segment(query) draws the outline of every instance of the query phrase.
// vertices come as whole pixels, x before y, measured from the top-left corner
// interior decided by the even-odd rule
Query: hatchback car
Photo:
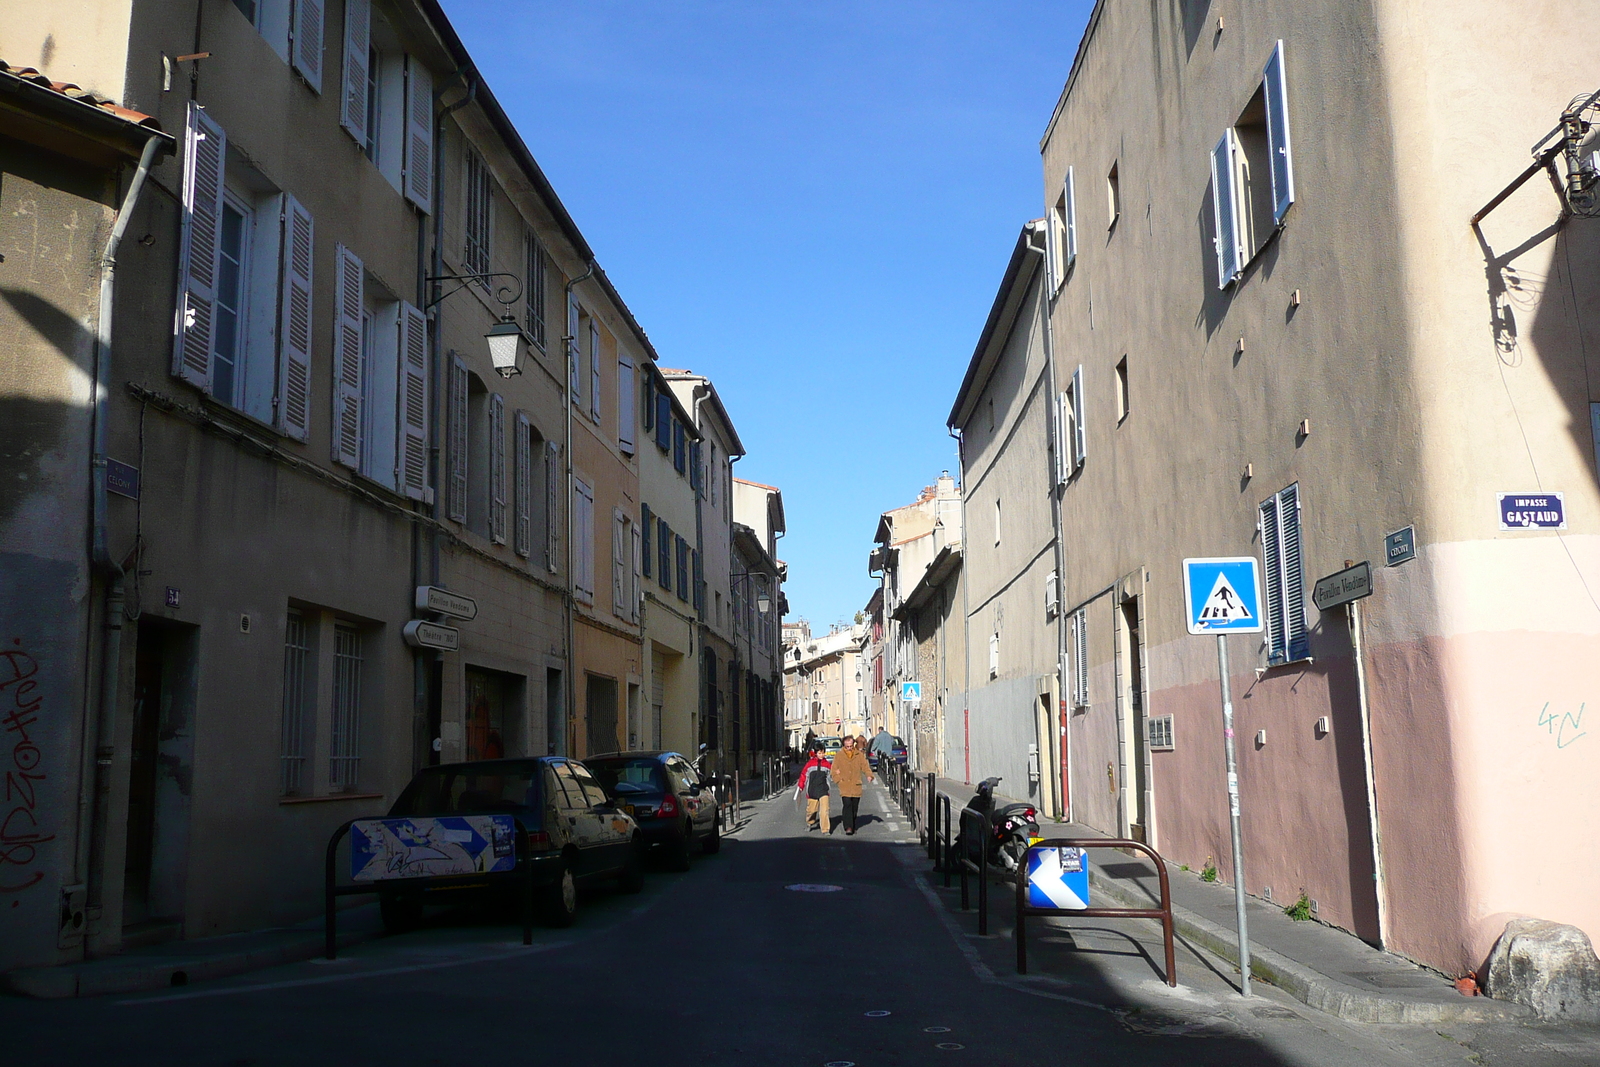
[[[394,819],[460,815],[512,814],[525,829],[525,851],[547,920],[555,926],[569,926],[577,915],[577,888],[614,878],[625,892],[637,892],[643,888],[643,840],[632,816],[617,808],[585,764],[559,757],[497,759],[439,765],[420,770],[398,797],[387,816]],[[382,918],[391,931],[415,926],[426,904],[450,904],[487,893],[503,897],[514,896],[527,868],[484,876],[481,882],[437,888],[379,889]]]
[[[617,806],[634,817],[645,845],[663,852],[673,870],[687,870],[695,843],[708,855],[720,849],[721,819],[711,786],[682,754],[669,751],[611,753],[591,756],[585,760]]]

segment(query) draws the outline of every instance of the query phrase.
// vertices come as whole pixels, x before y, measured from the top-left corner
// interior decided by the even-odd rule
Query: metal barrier
[[[938,825],[936,806],[937,788],[937,775],[930,771],[926,776],[927,785],[926,828],[926,833],[929,843],[930,856],[937,859],[937,847],[935,843]]]
[[[943,870],[943,887],[949,889],[951,882],[952,862],[951,851],[952,847],[951,830],[951,801],[949,795],[939,793],[934,826],[936,835],[939,825],[939,813],[942,813],[943,838],[939,840],[938,866]]]
[[[335,960],[337,943],[335,897],[344,895],[377,894],[390,889],[468,887],[482,886],[491,875],[479,873],[457,875],[383,879],[372,882],[337,886],[334,869],[338,844],[349,832],[353,823],[380,820],[380,815],[347,820],[334,832],[326,848],[324,880],[325,906],[325,955],[328,960]],[[521,869],[525,885],[522,897],[523,925],[523,945],[531,945],[535,908],[534,904],[536,889],[533,864],[527,850],[527,830],[520,819],[515,819],[514,850],[516,866]]]
[[[1166,981],[1169,986],[1176,987],[1173,920],[1168,876],[1164,862],[1155,851],[1143,843],[1126,839],[1046,839],[1033,842],[1021,859],[1016,878],[1016,902],[1015,933],[1018,974],[1027,974],[1026,943],[1026,918],[1031,915],[1057,915],[1093,918],[1153,918],[1162,921],[1165,953]],[[1161,902],[1160,908],[1101,908],[1067,909],[1035,907],[1027,903],[1027,858],[1035,849],[1047,847],[1104,848],[1135,849],[1148,855],[1154,861],[1159,878]]]
[[[986,935],[988,931],[988,847],[992,832],[991,822],[987,815],[964,808],[960,815],[960,834],[957,839],[960,854],[956,858],[961,878],[961,906],[964,911],[969,909],[968,875],[970,871],[977,874],[978,886],[979,935]],[[974,862],[970,857],[974,839],[977,843],[978,860]],[[967,836],[969,824],[974,824],[980,832],[973,836]]]

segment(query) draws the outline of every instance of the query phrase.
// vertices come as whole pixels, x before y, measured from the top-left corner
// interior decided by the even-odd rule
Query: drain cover
[[[966,1048],[963,1044],[952,1042],[937,1043],[935,1047],[942,1050],[960,1050]]]
[[[880,1018],[889,1016],[892,1012],[885,1010],[872,1010],[864,1013],[865,1017],[872,1018]]]
[[[929,1033],[950,1033],[950,1027],[939,1026],[924,1027],[924,1032]]]
[[[812,893],[830,893],[844,890],[842,886],[826,884],[792,884],[785,887],[789,891]]]

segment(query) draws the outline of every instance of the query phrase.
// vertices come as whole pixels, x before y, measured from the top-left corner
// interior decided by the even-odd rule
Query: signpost
[[[919,681],[901,682],[901,700],[906,707],[915,708],[921,708],[921,687]]]
[[[410,620],[402,629],[403,638],[409,646],[449,651],[459,650],[460,631],[455,628],[421,620]]]
[[[1260,633],[1263,627],[1258,563],[1254,557],[1191,558],[1183,561],[1184,596],[1189,634],[1217,634],[1228,795],[1230,812],[1237,933],[1240,962],[1242,996],[1250,997],[1250,957],[1246,912],[1237,768],[1226,634],[1233,633]]]
[[[477,613],[477,604],[472,598],[435,586],[417,586],[415,597],[415,610],[431,612],[467,621],[473,620]]]
[[[1317,580],[1313,592],[1313,602],[1322,611],[1372,595],[1373,591],[1370,562],[1364,561]]]

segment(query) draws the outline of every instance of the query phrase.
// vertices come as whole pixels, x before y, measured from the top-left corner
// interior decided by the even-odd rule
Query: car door
[[[688,762],[680,757],[675,757],[668,765],[673,778],[680,784],[680,799],[689,813],[695,836],[708,834],[715,817],[715,797],[709,786]]]
[[[604,842],[602,838],[599,819],[574,772],[572,764],[565,760],[558,760],[551,763],[557,780],[563,789],[566,807],[563,813],[574,845],[579,853],[577,876],[587,877],[604,868]]]
[[[583,791],[588,805],[588,811],[595,821],[597,870],[615,871],[626,865],[628,859],[626,851],[631,845],[631,820],[616,808],[605,795],[603,788],[586,766],[573,760],[568,765]]]

